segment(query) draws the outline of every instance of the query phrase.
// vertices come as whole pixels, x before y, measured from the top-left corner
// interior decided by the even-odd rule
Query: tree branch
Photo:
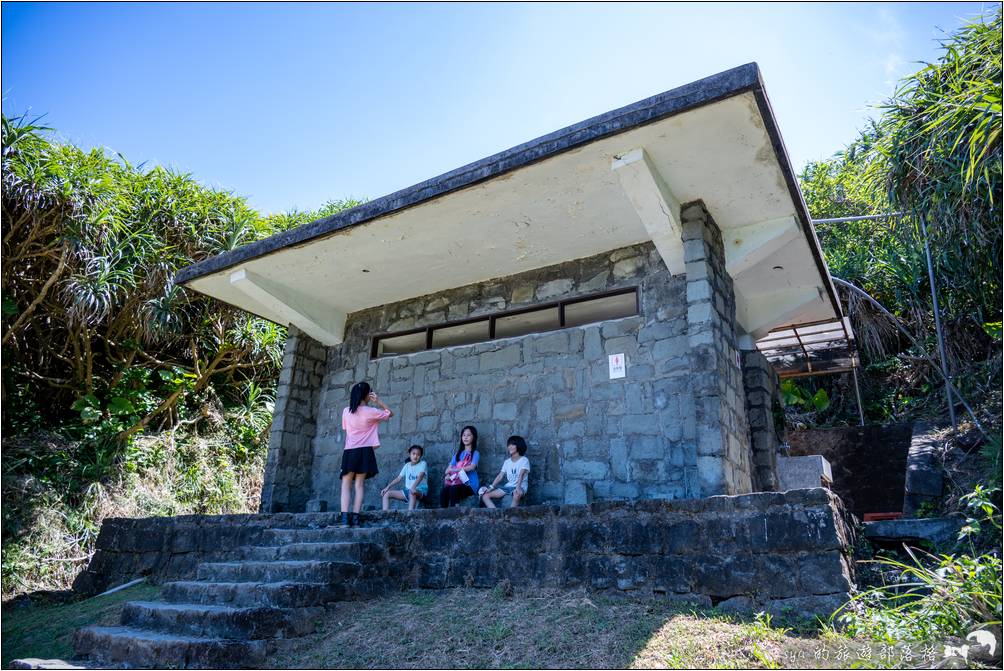
[[[69,250],[69,244],[64,242],[61,256],[57,267],[55,271],[48,279],[32,302],[18,318],[3,337],[2,343],[6,344],[20,326],[34,311],[37,307],[44,299],[49,290],[63,272],[66,267],[66,263]]]

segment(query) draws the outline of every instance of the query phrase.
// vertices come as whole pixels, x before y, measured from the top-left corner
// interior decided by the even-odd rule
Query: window
[[[523,312],[505,316],[495,317],[495,337],[502,338],[519,336],[537,332],[541,332],[561,328],[559,306]]]
[[[623,290],[575,299],[458,322],[436,325],[421,330],[381,335],[374,338],[371,354],[373,358],[414,353],[422,350],[475,343],[536,333],[638,315],[638,299],[637,288]]]
[[[564,308],[564,325],[568,327],[632,316],[638,313],[636,292],[624,294],[618,294],[566,304]]]
[[[479,321],[463,323],[453,326],[438,327],[432,330],[432,347],[436,348],[454,345],[468,344],[490,340],[490,319],[484,319]]]
[[[426,349],[426,330],[402,335],[380,338],[377,342],[376,356],[384,356],[413,353]]]

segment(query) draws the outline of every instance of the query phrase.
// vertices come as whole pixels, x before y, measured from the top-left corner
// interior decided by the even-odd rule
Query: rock
[[[887,520],[864,523],[864,536],[870,540],[878,542],[902,542],[906,543],[927,542],[937,546],[954,543],[964,523],[963,517],[944,517],[940,518]]]

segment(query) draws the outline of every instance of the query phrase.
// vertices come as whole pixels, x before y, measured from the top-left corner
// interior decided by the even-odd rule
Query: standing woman
[[[378,423],[391,417],[393,413],[378,397],[366,382],[358,382],[351,389],[349,407],[343,409],[342,418],[342,427],[345,432],[345,441],[341,469],[341,521],[343,525],[359,525],[361,508],[363,501],[365,480],[373,477],[379,473],[374,451],[379,446]],[[352,488],[356,493],[351,518],[348,513]],[[378,405],[381,410],[364,404],[366,402]]]
[[[479,459],[479,453],[477,449],[477,429],[472,426],[465,426],[461,432],[460,445],[446,470],[444,485],[440,494],[440,505],[445,508],[456,505],[466,498],[474,494],[478,489],[477,467]]]

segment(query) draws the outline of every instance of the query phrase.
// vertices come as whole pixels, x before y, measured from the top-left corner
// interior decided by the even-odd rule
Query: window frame
[[[536,333],[546,333],[567,328],[565,317],[565,306],[585,302],[621,295],[633,294],[635,298],[634,316],[641,315],[640,302],[640,293],[638,285],[600,292],[572,298],[513,309],[485,315],[441,322],[429,326],[375,334],[372,338],[370,350],[370,358],[375,359],[416,354],[423,351],[440,350],[449,347],[467,346],[496,340],[496,319],[551,309],[557,307],[558,311],[559,323],[558,327],[537,331],[532,331],[519,336],[507,336],[506,338],[524,337]],[[458,345],[432,346],[434,330],[475,323],[487,321],[489,325],[489,339]],[[386,354],[382,356],[378,355],[379,342],[384,339],[415,334],[425,332],[425,348],[415,352]]]

